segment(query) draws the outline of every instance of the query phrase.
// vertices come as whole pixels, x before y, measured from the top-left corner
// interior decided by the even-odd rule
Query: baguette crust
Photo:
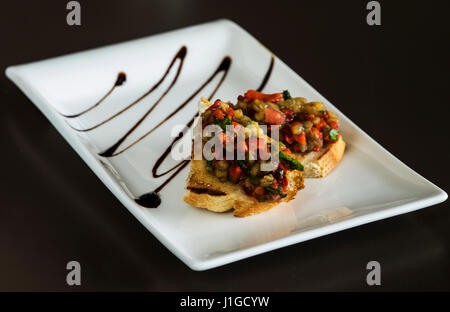
[[[187,189],[183,200],[190,205],[216,212],[225,212],[234,208],[234,216],[239,217],[243,217],[255,214],[272,208],[282,202],[286,202],[292,200],[300,189],[304,188],[303,180],[301,172],[297,171],[289,171],[286,173],[289,183],[288,185],[287,196],[280,201],[274,202],[259,202],[254,198],[247,195],[245,193],[239,185],[229,182],[222,182],[215,176],[207,172],[206,165],[206,160],[192,160],[189,174],[187,182]]]
[[[324,177],[330,173],[338,164],[341,160],[343,156],[346,146],[345,142],[340,135],[338,140],[322,149],[318,152],[311,152],[304,154],[294,153],[293,156],[296,160],[300,161],[305,168],[303,174],[304,178],[319,178]]]

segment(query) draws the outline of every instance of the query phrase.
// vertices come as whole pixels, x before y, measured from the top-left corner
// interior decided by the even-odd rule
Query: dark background
[[[0,291],[88,290],[179,291],[188,290],[253,291],[416,290],[450,290],[450,214],[448,201],[436,206],[326,236],[203,272],[192,271],[174,256],[145,229],[112,195],[30,101],[2,74],[0,78],[1,105],[0,124],[1,147],[0,160]],[[82,8],[82,26],[67,26],[66,21],[66,1],[2,1],[0,12],[1,46],[0,68],[2,72],[8,66],[133,39],[219,18],[230,18],[245,28],[319,91],[378,142],[416,171],[449,192],[449,129],[448,99],[449,51],[446,45],[450,37],[448,22],[449,7],[442,1],[380,1],[382,10],[382,26],[367,26],[366,21],[366,1],[80,1]],[[367,287],[365,266],[370,259],[380,261],[382,268],[382,286]],[[66,286],[66,262],[78,260],[82,267],[82,286]]]

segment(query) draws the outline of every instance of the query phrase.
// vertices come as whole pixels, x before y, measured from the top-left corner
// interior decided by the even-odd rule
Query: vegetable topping
[[[220,180],[239,184],[247,195],[255,197],[259,201],[278,201],[287,196],[288,179],[285,173],[289,170],[303,170],[303,166],[297,161],[288,155],[288,148],[279,153],[279,158],[277,162],[271,160],[270,148],[272,144],[283,144],[274,142],[264,134],[260,136],[250,135],[251,130],[257,124],[243,113],[243,109],[235,105],[218,100],[201,114],[203,128],[209,125],[218,125],[222,132],[213,134],[217,138],[218,144],[214,145],[212,153],[214,159],[206,161],[206,168],[209,173],[213,174]],[[270,101],[280,101],[283,97],[282,93],[267,95],[250,89],[246,94],[255,101]],[[285,114],[275,109],[270,110],[263,107],[265,113],[269,112],[267,121],[277,125],[285,123]],[[238,129],[244,130],[245,138],[237,139]],[[262,165],[271,163],[271,170],[264,172]],[[231,132],[226,132],[226,125],[231,125],[237,131]],[[226,159],[225,155],[231,151],[234,156],[231,160]],[[204,142],[210,140],[213,136],[202,136]],[[238,151],[244,155],[244,159],[238,159]],[[219,152],[222,152],[223,158],[219,157]]]
[[[300,153],[304,153],[312,151],[319,151],[323,146],[333,143],[339,139],[339,124],[338,117],[332,112],[325,109],[322,102],[309,102],[304,98],[299,97],[293,98],[288,90],[284,90],[282,93],[266,94],[252,90],[248,90],[243,96],[239,96],[237,105],[244,113],[261,124],[272,125],[280,125],[280,141],[288,148],[294,152]]]

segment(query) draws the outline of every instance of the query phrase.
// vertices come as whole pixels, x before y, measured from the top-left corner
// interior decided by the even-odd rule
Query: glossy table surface
[[[225,291],[450,290],[450,214],[448,201],[432,207],[308,241],[204,272],[193,272],[175,257],[134,218],[104,186],[30,101],[2,73],[0,80],[2,107],[0,122],[2,178],[0,184],[0,290],[49,291],[106,290],[146,291],[221,290]],[[10,66],[150,35],[219,18],[229,18],[244,27],[340,109],[372,137],[410,167],[443,189],[449,192],[448,99],[448,49],[445,45],[450,33],[446,20],[445,2],[434,1],[420,4],[382,3],[382,26],[367,26],[365,1],[303,1],[289,2],[259,1],[255,3],[240,1],[211,2],[213,1],[139,1],[94,3],[80,0],[82,26],[67,26],[65,1],[13,2],[2,4],[0,23],[2,31],[1,71]],[[381,263],[383,285],[369,287],[366,283],[366,265],[372,259]],[[80,261],[82,271],[82,286],[66,285],[66,263],[72,260]]]

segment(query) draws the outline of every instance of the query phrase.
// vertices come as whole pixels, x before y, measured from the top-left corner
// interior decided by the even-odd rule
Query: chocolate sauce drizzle
[[[173,87],[180,75],[187,52],[187,47],[183,45],[176,54],[165,72],[158,82],[137,99],[118,112],[106,119],[88,128],[82,129],[77,129],[72,127],[75,131],[86,132],[91,131],[107,123],[138,103],[158,88],[164,81],[175,64],[178,59],[179,61],[176,74],[167,88],[159,98],[129,130],[110,147],[98,155],[105,157],[111,157],[116,156],[124,152],[136,144],[149,135],[181,110],[209,84],[219,74],[223,72],[223,75],[210,95],[207,99],[211,100],[225,80],[231,65],[231,57],[225,56],[219,66],[214,72],[197,90],[175,109],[163,120],[133,142],[119,150],[121,145],[152,112]],[[151,192],[146,193],[135,199],[135,202],[142,206],[150,208],[156,208],[162,202],[158,194],[178,173],[186,167],[190,160],[188,159],[180,161],[179,163],[159,174],[158,169],[170,153],[172,148],[191,128],[197,115],[196,113],[186,125],[183,130],[179,132],[178,136],[172,140],[170,144],[157,160],[153,166],[152,171],[152,176],[156,178],[166,175],[173,172],[161,185]],[[120,72],[117,77],[116,81],[112,87],[100,100],[90,107],[79,113],[72,115],[61,115],[67,118],[73,118],[78,117],[90,111],[101,104],[106,98],[112,94],[116,87],[121,86],[126,80],[126,73]],[[270,65],[257,91],[262,91],[269,79],[274,66],[274,58],[272,55]]]

